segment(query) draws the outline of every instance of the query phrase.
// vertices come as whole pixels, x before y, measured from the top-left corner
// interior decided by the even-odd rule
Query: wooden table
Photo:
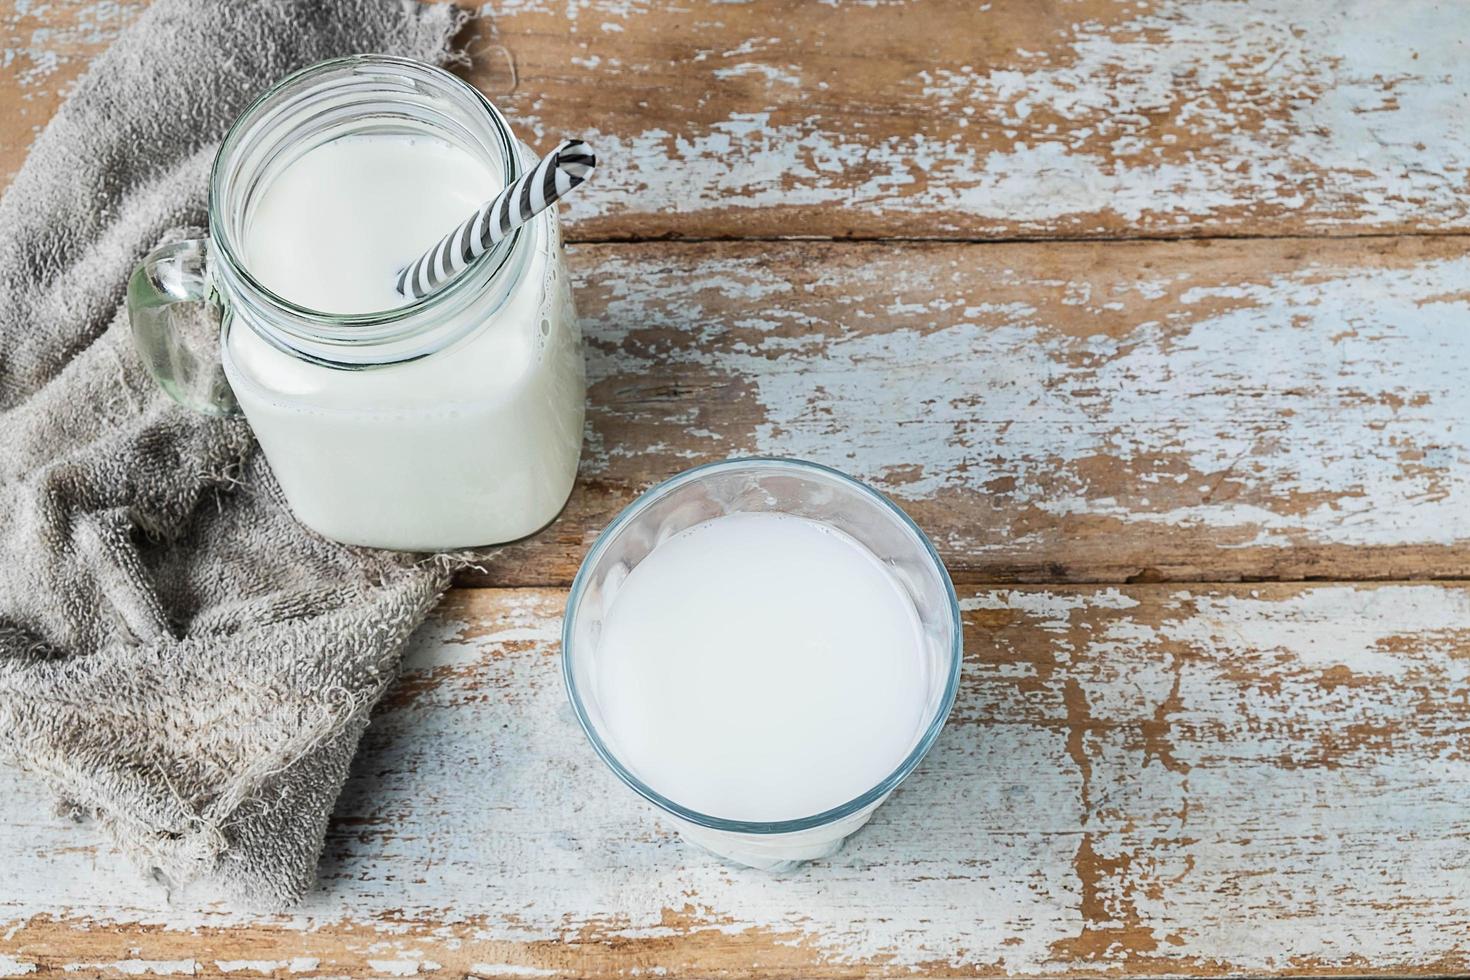
[[[590,421],[579,490],[555,526],[469,575],[415,639],[404,679],[379,712],[331,829],[319,888],[295,915],[257,918],[215,909],[163,911],[105,842],[56,818],[32,783],[0,772],[0,975],[623,977],[1443,974],[1470,970],[1470,262],[1470,5],[1415,1],[762,3],[513,0],[474,30],[472,77],[539,147],[565,133],[588,134],[607,164],[566,213],[590,362]],[[846,469],[892,494],[936,540],[964,598],[967,664],[955,716],[926,763],[840,856],[780,878],[729,868],[687,848],[602,768],[573,723],[560,685],[557,634],[567,584],[594,533],[643,487],[690,464],[754,451],[808,457]],[[0,20],[0,172],[12,173],[72,79],[138,10],[138,3],[14,2]]]

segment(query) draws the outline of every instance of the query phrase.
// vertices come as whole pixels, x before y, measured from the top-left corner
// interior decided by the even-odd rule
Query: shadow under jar
[[[215,158],[209,193],[210,238],[164,246],[146,258],[129,283],[129,306],[136,343],[154,375],[172,396],[200,412],[245,414],[296,517],[313,530],[343,543],[415,551],[440,550],[506,542],[534,532],[556,517],[572,489],[581,445],[585,390],[582,348],[555,212],[549,209],[474,260],[454,281],[426,298],[379,312],[344,315],[306,308],[267,288],[245,262],[250,229],[273,183],[307,153],[336,141],[367,137],[436,141],[473,156],[498,182],[478,194],[486,200],[534,161],[499,112],[468,84],[437,68],[392,56],[359,56],[321,63],[284,79],[253,103],[232,126]],[[219,312],[218,340],[190,330],[202,304]],[[404,241],[405,265],[434,242]]]
[[[623,782],[670,817],[684,838],[738,864],[777,872],[836,852],[931,749],[955,700],[962,655],[959,608],[949,576],[928,539],[896,505],[869,487],[826,467],[794,460],[752,457],[695,467],[646,492],[621,513],[595,542],[574,580],[563,627],[563,672],[574,712],[597,753]]]

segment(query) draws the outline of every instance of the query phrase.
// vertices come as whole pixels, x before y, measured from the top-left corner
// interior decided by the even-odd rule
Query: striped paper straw
[[[535,168],[504,189],[430,249],[399,273],[396,289],[399,293],[412,301],[436,291],[487,250],[588,179],[595,166],[595,155],[582,140],[568,140],[541,159]]]

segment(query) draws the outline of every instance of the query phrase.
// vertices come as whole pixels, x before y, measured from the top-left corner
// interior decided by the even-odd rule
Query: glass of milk
[[[585,384],[581,341],[553,208],[481,256],[441,291],[411,303],[394,291],[397,273],[535,161],[499,112],[471,86],[438,68],[389,56],[359,56],[322,63],[286,78],[259,98],[236,120],[217,153],[209,184],[209,238],[169,244],[146,257],[130,281],[129,302],[135,340],[156,378],[175,398],[202,412],[245,414],[296,517],[318,533],[349,544],[426,551],[499,543],[530,534],[554,519],[572,490],[582,438]]]
[[[937,737],[954,701],[962,656],[959,608],[949,576],[930,542],[902,510],[874,490],[832,469],[796,460],[753,457],[690,469],[640,496],[598,537],[575,578],[563,626],[563,667],[571,704],[595,750],[622,781],[666,814],[685,838],[737,864],[779,871],[835,853],[922,759]]]

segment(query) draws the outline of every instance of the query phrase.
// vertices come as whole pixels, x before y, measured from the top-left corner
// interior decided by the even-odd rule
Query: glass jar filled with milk
[[[439,291],[411,302],[394,289],[400,271],[535,162],[499,112],[472,87],[442,70],[404,59],[364,55],[322,63],[283,80],[249,107],[230,129],[215,159],[209,190],[210,238],[164,246],[145,259],[129,286],[134,335],[153,373],[174,397],[196,409],[225,415],[243,410],[297,519],[327,537],[349,544],[426,551],[505,542],[533,533],[556,517],[572,489],[581,445],[585,389],[581,343],[554,209],[548,209],[481,254]],[[196,326],[200,304],[218,310],[219,336],[201,339]]]

